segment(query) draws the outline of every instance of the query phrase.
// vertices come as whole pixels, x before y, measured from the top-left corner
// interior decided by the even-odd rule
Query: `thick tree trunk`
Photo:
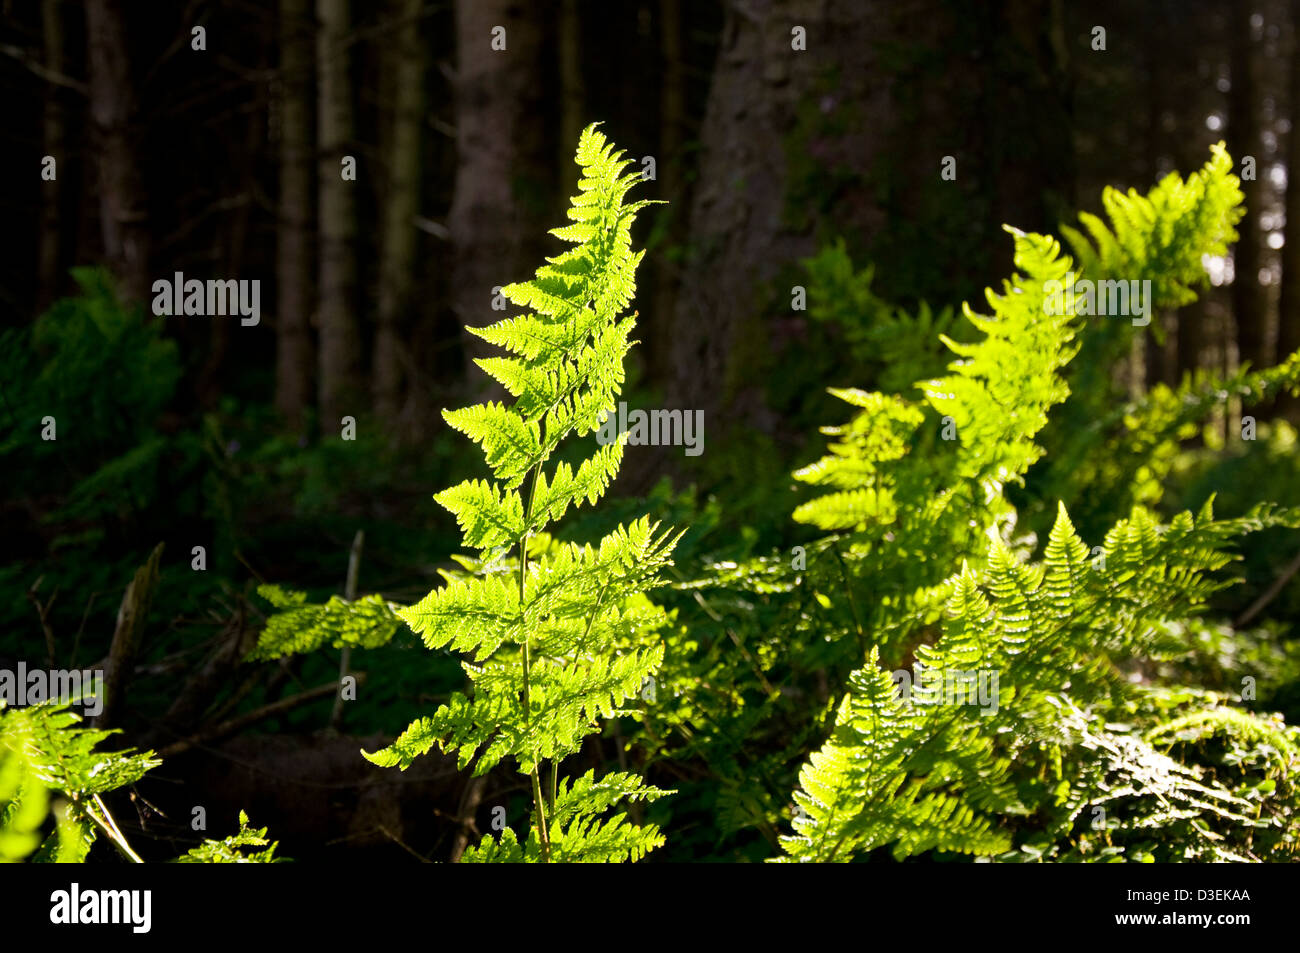
[[[835,38],[831,28],[848,28],[828,6],[857,21],[868,19],[861,11],[843,9],[846,4],[799,0],[786,4],[758,0],[743,7],[729,5],[702,128],[698,184],[691,204],[689,233],[696,252],[686,266],[678,296],[674,325],[675,402],[707,413],[729,399],[732,411],[751,421],[762,411],[758,382],[729,380],[733,352],[742,337],[758,338],[761,315],[757,289],[776,269],[814,251],[811,236],[788,226],[784,214],[787,197],[787,153],[785,142],[801,103],[807,102],[819,71],[834,67],[844,37]],[[793,27],[805,28],[809,50],[792,49]],[[871,58],[859,50],[861,67]]]
[[[382,212],[379,305],[373,369],[375,411],[383,422],[392,426],[401,408],[404,356],[407,352],[404,338],[414,293],[418,231],[414,223],[419,211],[420,160],[424,110],[425,44],[420,35],[422,0],[401,0],[394,12],[403,22],[396,32],[394,82],[394,115],[389,149],[390,173]]]
[[[1004,222],[1035,231],[1055,225],[1074,188],[1071,137],[1043,134],[1043,129],[1069,129],[1070,94],[1061,6],[1016,2],[966,6],[929,0],[866,3],[847,0],[754,0],[729,6],[702,129],[699,172],[690,212],[690,257],[678,289],[674,329],[675,401],[690,408],[719,411],[756,429],[776,431],[773,416],[763,405],[763,391],[778,369],[779,335],[791,323],[792,288],[802,275],[798,262],[835,234],[875,255],[883,295],[976,296],[992,275],[1008,271],[1013,247],[999,226]],[[962,56],[976,59],[993,81],[955,86],[934,64]],[[929,230],[943,237],[924,246],[907,237]],[[955,161],[955,180],[940,176],[946,155]]]
[[[536,15],[512,0],[456,0],[457,61],[455,85],[457,172],[448,223],[453,249],[451,307],[461,327],[482,327],[502,318],[502,312],[492,308],[494,287],[531,277],[531,267],[525,271],[521,251],[533,237],[533,214],[524,208],[515,189],[515,181],[550,166],[549,157],[538,153],[538,131],[544,121],[539,105],[540,34]],[[497,351],[468,333],[463,334],[467,360]],[[493,27],[505,27],[505,51],[492,49]],[[484,386],[484,376],[474,365],[467,366],[468,380],[473,388]]]
[[[1232,287],[1232,302],[1239,362],[1248,362],[1257,369],[1267,366],[1269,358],[1267,344],[1267,315],[1259,279],[1260,260],[1259,221],[1261,194],[1257,177],[1253,180],[1243,180],[1241,186],[1245,199],[1246,212],[1237,228],[1240,237],[1234,251],[1234,275]],[[1239,168],[1246,155],[1257,159],[1257,174],[1263,171],[1263,156],[1256,113],[1257,94],[1254,81],[1252,59],[1254,52],[1249,19],[1255,7],[1247,0],[1234,0],[1230,16],[1229,39],[1231,50],[1230,76],[1231,84],[1228,98],[1229,142],[1230,151]]]
[[[312,403],[312,378],[316,358],[310,330],[312,258],[310,227],[312,208],[312,152],[310,104],[313,23],[310,0],[280,0],[279,141],[278,145],[279,185],[276,261],[277,295],[275,406],[293,430],[302,430],[306,410]]]
[[[677,204],[660,209],[658,214],[667,218],[666,247],[680,246],[685,239],[685,224],[689,208],[686,203],[687,186],[682,172],[686,159],[683,154],[687,122],[687,93],[681,0],[663,0],[660,6],[661,67],[659,153],[657,157],[658,184],[654,193]],[[673,321],[679,277],[677,264],[660,254],[643,262],[654,295],[648,315],[644,313],[639,323],[646,342],[648,377],[656,381],[671,378]]]
[[[144,301],[150,289],[149,266],[150,251],[148,206],[138,146],[136,122],[137,103],[126,44],[125,10],[122,0],[87,0],[86,9],[90,108],[94,129],[94,155],[97,168],[101,230],[106,260],[119,281],[120,292],[127,300]]]
[[[355,182],[342,179],[342,161],[353,138],[353,111],[349,69],[349,0],[317,0],[318,147],[319,281],[319,356],[318,399],[323,433],[336,433],[343,415],[355,415],[363,409],[359,323],[356,315]]]

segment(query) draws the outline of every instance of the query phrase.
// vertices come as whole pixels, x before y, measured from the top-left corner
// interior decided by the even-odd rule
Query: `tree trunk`
[[[1236,327],[1238,360],[1258,369],[1268,365],[1267,332],[1267,315],[1259,280],[1260,250],[1258,222],[1262,195],[1257,178],[1241,182],[1246,211],[1237,228],[1240,237],[1234,251],[1234,275],[1232,287],[1232,306]],[[1254,8],[1248,0],[1233,0],[1229,28],[1231,85],[1228,98],[1229,149],[1239,168],[1245,156],[1254,156],[1262,173],[1263,160],[1256,111],[1256,97],[1252,59],[1254,53],[1249,19]]]
[[[1176,147],[1164,127],[1164,115],[1171,107],[1169,74],[1174,65],[1166,44],[1146,44],[1143,66],[1145,77],[1146,113],[1145,117],[1146,181],[1151,186],[1160,180],[1163,159]],[[1174,337],[1174,319],[1168,310],[1158,310],[1152,316],[1152,323],[1140,334],[1135,335],[1135,341],[1141,341],[1144,361],[1144,383],[1147,390],[1159,383],[1176,384],[1176,355],[1173,351]],[[1143,8],[1144,24],[1149,36],[1166,36],[1173,30],[1165,3],[1153,2]],[[1157,328],[1163,340],[1157,340]]]
[[[306,409],[312,404],[312,378],[316,357],[310,332],[312,259],[310,228],[312,207],[312,158],[310,100],[313,25],[309,0],[281,0],[278,150],[279,182],[276,264],[277,292],[275,406],[292,430],[302,431]]]
[[[559,160],[562,168],[570,161],[581,131],[585,126],[582,69],[581,27],[577,0],[561,0],[558,36],[558,53],[561,95],[560,150]]]
[[[349,40],[350,16],[348,0],[317,0],[318,145],[319,283],[319,360],[318,399],[323,433],[336,433],[343,415],[356,415],[362,408],[360,333],[356,315],[355,182],[343,180],[341,160],[348,154],[353,135],[353,111],[349,72]]]
[[[382,211],[379,304],[373,371],[375,411],[389,427],[394,424],[402,405],[404,338],[413,299],[418,232],[414,223],[419,212],[421,136],[424,114],[425,45],[420,34],[422,0],[401,0],[395,10],[402,22],[397,31],[393,123],[389,150],[390,174]]]
[[[536,153],[541,141],[537,133],[544,121],[539,102],[540,39],[536,18],[512,0],[457,0],[455,7],[457,39],[457,64],[455,84],[457,173],[448,223],[453,249],[451,307],[461,328],[487,326],[505,315],[492,307],[495,287],[531,277],[531,269],[524,273],[521,252],[535,233],[529,230],[537,216],[524,208],[514,186],[518,178],[550,167],[549,155]],[[467,360],[497,352],[479,339],[463,332]],[[505,27],[505,51],[492,50],[493,27]],[[467,365],[468,380],[475,389],[484,386],[484,376],[471,363]]]
[[[148,205],[138,146],[136,122],[137,103],[126,44],[125,10],[121,0],[86,0],[87,42],[90,110],[94,128],[94,153],[97,170],[101,229],[106,260],[119,281],[120,292],[127,301],[145,301],[150,288],[149,269],[150,246]]]
[[[1291,121],[1287,159],[1287,185],[1285,197],[1285,243],[1281,251],[1281,280],[1278,319],[1278,360],[1282,361],[1300,349],[1300,129],[1297,125],[1300,121],[1300,0],[1291,0],[1290,6],[1293,36],[1289,81],[1289,106]],[[1283,394],[1279,399],[1279,407],[1291,420],[1300,422],[1300,400]]]
[[[683,155],[687,121],[687,93],[681,0],[663,0],[660,6],[660,29],[663,78],[660,91],[660,118],[657,197],[669,198],[677,204],[660,209],[658,214],[666,217],[668,226],[662,247],[678,247],[684,242],[686,217],[689,210],[684,200],[688,190],[682,171],[687,158]],[[649,315],[644,313],[639,323],[647,343],[645,355],[649,379],[668,380],[672,371],[672,319],[676,306],[676,292],[679,279],[678,265],[662,254],[642,262],[650,280],[647,285],[655,290]]]
[[[42,182],[43,202],[38,268],[39,292],[37,311],[44,311],[58,296],[61,283],[62,212],[64,189],[63,183],[69,171],[65,149],[65,117],[58,83],[47,82],[44,93],[43,130],[43,154],[55,157],[57,173],[54,181]],[[45,67],[53,74],[62,74],[64,70],[64,31],[58,0],[42,0],[42,23]]]

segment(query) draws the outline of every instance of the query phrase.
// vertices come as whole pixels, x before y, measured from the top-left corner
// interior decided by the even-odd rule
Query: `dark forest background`
[[[475,448],[445,427],[438,410],[475,400],[484,384],[466,328],[494,322],[494,288],[533,274],[569,201],[578,132],[592,120],[635,160],[655,160],[643,196],[668,200],[641,215],[637,333],[627,403],[705,411],[705,453],[647,447],[628,457],[611,506],[574,524],[575,538],[652,505],[665,522],[691,527],[678,559],[790,545],[791,470],[819,452],[817,427],[841,416],[825,386],[880,387],[889,370],[843,345],[843,327],[792,308],[792,286],[812,284],[804,261],[841,243],[856,268],[872,267],[872,299],[909,308],[958,306],[1010,273],[1012,248],[1001,224],[1050,233],[1098,204],[1103,185],[1146,190],[1167,172],[1199,169],[1215,141],[1258,164],[1232,258],[1208,264],[1215,286],[1195,304],[1155,321],[1110,372],[1131,394],[1198,370],[1269,366],[1299,347],[1300,241],[1289,241],[1288,222],[1300,222],[1300,141],[1292,132],[1300,100],[1300,1],[1274,0],[783,0],[455,0],[278,0],[0,0],[0,80],[5,98],[0,167],[6,253],[0,257],[0,541],[0,664],[23,658],[85,668],[107,657],[122,629],[123,592],[141,568],[131,664],[109,724],[170,758],[140,794],[131,840],[165,855],[191,840],[188,790],[203,790],[223,830],[241,805],[301,859],[344,848],[385,857],[446,854],[465,805],[464,780],[442,759],[393,778],[358,759],[356,751],[457,687],[457,663],[398,645],[366,661],[362,706],[333,706],[336,653],[259,666],[242,661],[268,613],[253,587],[273,581],[325,596],[347,588],[410,603],[425,593],[459,542],[453,521],[430,496],[481,467]],[[152,282],[173,276],[260,280],[261,321],[149,314]],[[1265,558],[1257,578],[1268,581],[1289,557]],[[44,415],[57,419],[58,441],[39,439]],[[956,158],[956,180],[940,178],[943,157]],[[791,49],[793,27],[806,28],[806,50]],[[355,182],[339,176],[343,157],[355,158]],[[57,160],[54,180],[41,178],[44,156]]]

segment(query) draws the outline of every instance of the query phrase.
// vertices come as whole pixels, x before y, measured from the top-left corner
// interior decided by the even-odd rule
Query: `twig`
[[[457,814],[458,829],[454,839],[449,859],[450,863],[458,863],[468,845],[470,832],[478,833],[475,821],[477,810],[481,802],[487,779],[482,776],[470,778],[464,789]]]
[[[138,569],[126,589],[118,613],[117,622],[106,664],[103,708],[95,720],[95,728],[111,727],[115,715],[120,708],[128,685],[134,671],[134,663],[140,647],[142,634],[159,578],[159,565],[164,544],[159,542],[143,566]]]
[[[354,537],[350,551],[344,596],[349,603],[355,602],[360,558],[364,540],[364,531],[358,530]],[[351,646],[344,646],[341,655],[338,681],[340,690],[335,700],[330,719],[329,726],[337,731],[341,723],[343,707],[342,685],[350,671]]]
[[[27,597],[36,608],[44,634],[46,643],[48,664],[52,670],[55,666],[55,643],[54,634],[48,620],[48,613],[58,593],[57,586],[47,603],[43,606],[36,595],[44,576],[39,576],[26,593]]]
[[[1234,621],[1234,627],[1240,627],[1248,623],[1274,599],[1279,594],[1294,575],[1300,571],[1300,552],[1295,558],[1291,561],[1268,589]]]
[[[88,85],[80,81],[48,68],[31,58],[27,52],[18,47],[8,44],[0,44],[0,52],[14,59],[40,78],[52,84],[71,89],[84,96],[88,95],[89,91]]]
[[[85,812],[88,817],[102,828],[117,849],[128,859],[135,863],[144,863],[143,859],[131,848],[125,837],[118,828],[106,806],[98,793],[91,797],[103,814],[102,818],[97,816],[94,810],[87,808]]]

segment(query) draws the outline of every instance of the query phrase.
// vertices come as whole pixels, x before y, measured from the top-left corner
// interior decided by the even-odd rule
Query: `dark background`
[[[438,409],[473,401],[483,384],[465,328],[493,322],[493,287],[524,278],[559,245],[544,232],[564,221],[579,130],[592,120],[633,159],[654,156],[656,175],[639,196],[668,200],[640,216],[639,340],[630,369],[628,404],[704,410],[705,454],[647,447],[628,457],[610,505],[573,525],[575,539],[653,505],[666,521],[692,526],[679,556],[757,551],[792,541],[790,471],[817,453],[817,427],[841,416],[825,386],[880,387],[887,370],[856,358],[836,325],[791,309],[791,286],[809,284],[803,260],[841,240],[856,266],[874,265],[873,294],[910,309],[976,302],[1011,269],[1011,243],[1000,224],[1053,232],[1080,208],[1098,212],[1101,186],[1148,188],[1167,172],[1199,169],[1214,141],[1258,162],[1233,259],[1210,267],[1216,285],[1195,304],[1159,319],[1112,374],[1131,394],[1194,371],[1270,365],[1297,348],[1300,242],[1285,242],[1300,73],[1293,64],[1300,5],[1283,0],[1056,2],[1021,0],[662,0],[173,2],[161,0],[3,0],[0,307],[0,540],[0,661],[48,656],[61,667],[89,666],[107,654],[124,588],[160,542],[165,545],[129,693],[112,720],[136,746],[184,745],[140,788],[128,835],[142,852],[168,856],[191,842],[190,806],[208,805],[211,830],[226,831],[241,805],[300,859],[347,850],[388,858],[446,855],[464,787],[452,764],[430,758],[400,777],[362,763],[355,752],[460,685],[455,661],[398,644],[367,661],[363,703],[331,723],[331,699],[310,693],[338,669],[330,652],[279,664],[242,663],[268,611],[252,587],[274,581],[324,595],[341,592],[355,532],[364,530],[358,589],[407,603],[424,595],[459,542],[453,521],[429,497],[482,466],[471,445],[445,429]],[[179,270],[188,278],[260,279],[262,320],[148,315],[151,283]],[[1262,586],[1289,554],[1260,555]],[[44,415],[57,417],[58,442],[38,440]],[[356,181],[339,178],[341,156],[356,158]],[[342,417],[356,418],[356,440],[339,439]],[[57,158],[57,179],[40,179],[44,155]],[[939,177],[944,156],[957,159],[955,182]],[[1288,633],[1296,593],[1277,606]],[[191,569],[192,547],[205,547],[207,570]],[[791,50],[794,26],[806,28],[806,51]],[[506,51],[490,47],[496,25],[506,27]],[[504,776],[494,790],[513,797],[516,781]]]

